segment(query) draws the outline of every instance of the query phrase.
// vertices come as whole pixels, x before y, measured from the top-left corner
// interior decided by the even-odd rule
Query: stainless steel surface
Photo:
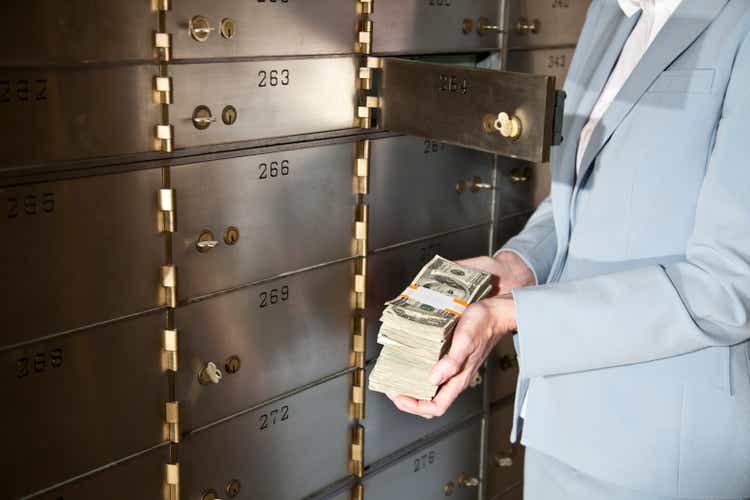
[[[518,365],[517,354],[514,347],[512,335],[504,335],[491,354],[490,366],[487,372],[486,380],[489,384],[489,401],[493,402],[514,394],[518,375]]]
[[[512,425],[513,411],[513,403],[511,400],[508,404],[493,409],[490,415],[489,435],[488,472],[488,497],[493,498],[505,494],[523,482],[523,469],[524,449],[520,443],[511,444],[509,438]]]
[[[43,0],[27,0],[23,2],[6,2],[3,9],[6,38],[10,42],[0,45],[0,66],[40,66],[49,64],[142,61],[154,59],[154,32],[157,28],[158,17],[151,0],[96,2],[84,0],[75,0],[64,2],[51,2]]]
[[[179,356],[181,365],[175,382],[178,399],[181,403],[181,426],[185,431],[204,425],[344,369],[350,366],[351,326],[353,315],[352,293],[354,262],[348,261],[289,276],[181,307],[175,311],[176,326],[179,332]],[[214,362],[224,374],[219,384],[200,385],[197,374],[207,362]],[[233,355],[240,362],[238,370],[231,366]]]
[[[410,282],[422,266],[428,262],[436,253],[451,260],[488,254],[489,224],[400,246],[370,255],[367,260],[367,315],[366,358],[370,360],[377,356],[380,348],[376,342],[377,332],[380,326],[379,319],[385,302],[397,296]]]
[[[199,499],[209,488],[221,493],[229,480],[238,479],[242,485],[241,498],[252,498],[282,500],[296,500],[314,492],[348,475],[350,439],[348,410],[350,390],[350,375],[346,374],[307,390],[203,430],[183,439],[179,452],[182,479],[181,494],[184,499]]]
[[[0,119],[5,125],[4,139],[0,144],[0,166],[35,162],[82,159],[150,151],[154,151],[154,128],[161,119],[160,106],[154,102],[154,78],[158,73],[158,67],[149,65],[87,67],[74,69],[0,69]]]
[[[6,293],[0,304],[0,311],[6,326],[0,334],[0,347],[10,345],[59,332],[140,312],[159,306],[159,268],[164,262],[164,240],[159,232],[157,194],[162,184],[161,170],[155,169],[127,173],[5,188],[0,188],[4,209],[0,228],[9,243],[0,247],[0,260],[4,265],[3,279]]]
[[[441,417],[429,420],[410,414],[402,412],[382,393],[367,390],[365,402],[366,418],[360,422],[365,429],[365,467],[395,452],[399,449],[424,438],[430,434],[457,422],[466,417],[482,411],[482,385],[471,388],[467,388],[451,406],[447,412]],[[374,365],[370,364],[367,371],[368,376]]]
[[[405,136],[400,136],[371,141],[370,158],[370,193],[366,199],[369,206],[369,246],[373,249],[449,231],[491,220],[491,192],[486,189],[472,191],[471,182],[476,177],[485,182],[491,182],[493,160],[492,155],[443,144],[427,139]],[[456,189],[460,183],[462,192]]]
[[[166,322],[166,313],[153,314],[1,352],[0,357],[4,381],[0,386],[0,397],[7,410],[0,414],[0,426],[5,432],[0,449],[0,468],[3,472],[2,493],[4,497],[15,497],[37,491],[162,442],[164,402],[168,400],[168,380],[162,366],[161,332]]]
[[[557,88],[561,89],[565,81],[571,60],[575,49],[571,47],[566,48],[558,48],[512,51],[508,51],[507,68],[511,71],[554,76]]]
[[[170,66],[174,92],[174,104],[170,105],[170,119],[174,127],[176,148],[210,145],[291,135],[330,131],[355,127],[356,81],[359,57],[326,57],[305,59],[274,59],[261,61],[184,64],[175,64]],[[206,106],[217,117],[226,105],[235,106],[237,117],[233,125],[227,125],[219,121],[202,130],[193,124],[194,110],[199,106]]]
[[[497,217],[503,218],[533,211],[549,194],[551,178],[549,164],[535,164],[518,160],[506,159],[498,159],[497,191],[498,195],[498,210]]]
[[[174,238],[174,257],[178,270],[178,295],[181,300],[215,291],[227,289],[298,269],[353,256],[354,218],[353,170],[354,146],[351,142],[333,145],[179,166],[171,169],[172,186],[177,196],[177,232]],[[239,238],[235,244],[228,245],[222,239],[217,247],[206,253],[197,252],[196,238],[207,228],[215,235],[222,235],[230,225],[239,229]]]
[[[385,57],[382,61],[382,77],[379,88],[381,103],[380,126],[385,129],[406,134],[431,137],[436,140],[530,161],[542,162],[547,160],[552,139],[554,112],[554,78],[548,77],[422,62]],[[503,111],[520,119],[522,130],[520,137],[512,139],[501,136],[492,125]]]
[[[419,54],[443,52],[468,52],[500,48],[500,38],[496,32],[484,30],[480,33],[480,19],[486,20],[484,24],[498,24],[499,10],[499,2],[495,0],[424,0],[420,2],[405,2],[401,0],[379,0],[374,7],[374,11],[371,17],[373,24],[373,53],[384,54]],[[469,26],[466,20],[472,22]]]
[[[219,3],[209,0],[181,0],[174,3],[167,16],[166,30],[172,34],[173,54],[174,59],[303,55],[350,53],[354,52],[357,17],[355,3],[350,0],[318,0],[314,2],[302,2],[275,0],[247,2],[236,0]],[[188,27],[190,19],[197,15],[203,15],[214,29],[209,33],[204,42],[197,41],[190,35]],[[219,31],[222,19],[234,20],[235,27],[233,36],[227,38]]]
[[[477,487],[459,486],[459,476],[479,478],[479,471],[480,422],[476,422],[472,425],[455,432],[405,457],[400,461],[370,476],[366,476],[363,482],[366,500],[389,500],[398,499],[421,500],[433,500],[446,497],[446,487],[452,491],[451,499],[468,500],[477,498]]]
[[[510,2],[509,37],[508,44],[509,48],[534,48],[565,45],[575,45],[581,30],[589,4],[591,0],[519,0]],[[530,24],[538,21],[537,33],[533,33],[523,29],[523,24]]]
[[[515,236],[522,230],[533,211],[532,211],[498,219],[495,224],[495,249],[499,249],[506,241]]]
[[[164,446],[134,457],[110,467],[38,495],[31,497],[37,500],[101,500],[105,498],[109,500],[164,500],[163,492],[164,484],[164,470],[165,464],[169,463],[169,446]]]

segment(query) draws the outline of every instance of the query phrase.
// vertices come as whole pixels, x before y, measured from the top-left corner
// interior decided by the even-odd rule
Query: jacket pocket
[[[648,91],[651,93],[710,93],[713,87],[715,76],[715,70],[711,68],[705,68],[701,69],[681,70],[668,70],[663,72],[652,85]]]

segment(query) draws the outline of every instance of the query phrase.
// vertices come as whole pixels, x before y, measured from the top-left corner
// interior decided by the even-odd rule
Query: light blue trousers
[[[525,451],[524,470],[524,500],[680,500],[672,498],[651,495],[625,489],[602,481],[587,475],[553,458],[527,447]]]

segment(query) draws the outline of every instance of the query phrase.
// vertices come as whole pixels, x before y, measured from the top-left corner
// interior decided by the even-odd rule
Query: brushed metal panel
[[[154,59],[154,34],[158,25],[158,16],[151,0],[138,0],[99,2],[88,0],[75,0],[63,2],[51,2],[43,0],[26,0],[22,2],[6,2],[3,9],[6,40],[14,42],[0,45],[0,66],[38,66],[51,64],[141,61]]]
[[[498,496],[492,497],[491,496],[491,500],[523,500],[523,483],[517,485],[508,491]]]
[[[351,430],[348,411],[351,375],[346,374],[297,394],[203,430],[185,438],[179,447],[183,499],[200,499],[209,488],[221,493],[229,480],[238,479],[242,485],[241,498],[252,498],[282,500],[296,500],[319,490],[325,486],[348,475]]]
[[[104,497],[108,500],[164,500],[164,474],[165,464],[169,463],[169,446],[163,446],[156,449],[134,457],[91,475],[54,489],[42,494],[32,496],[36,500],[100,500]]]
[[[480,423],[476,422],[472,425],[455,432],[407,456],[402,460],[370,476],[366,476],[363,482],[365,494],[368,500],[387,500],[398,499],[421,500],[433,500],[446,497],[445,488],[447,483],[451,482],[455,485],[450,498],[462,500],[477,499],[477,487],[459,487],[458,478],[462,474],[479,479],[480,469],[479,459],[480,449]]]
[[[513,51],[508,51],[507,68],[511,71],[554,76],[557,89],[562,89],[575,50],[572,46],[567,48],[559,48]]]
[[[344,369],[350,366],[351,337],[353,312],[352,294],[354,263],[347,261],[274,280],[178,308],[175,313],[176,325],[180,333],[179,347],[180,369],[175,382],[178,399],[181,403],[181,426],[186,430],[201,426]],[[209,360],[221,368],[224,376],[219,384],[200,385],[197,374]],[[241,363],[239,370],[232,374],[225,366],[232,356],[238,357]]]
[[[459,259],[488,254],[489,225],[460,231],[393,248],[370,255],[367,260],[367,312],[366,358],[370,360],[377,356],[380,346],[375,342],[380,325],[379,319],[386,301],[395,297],[409,284],[419,270],[436,254],[451,259]]]
[[[533,211],[549,194],[551,182],[551,173],[549,163],[537,164],[504,158],[498,159],[497,192],[497,218],[503,218]]]
[[[516,385],[518,374],[518,363],[512,335],[504,335],[491,353],[491,359],[490,368],[487,373],[486,378],[489,384],[489,401],[491,402],[499,400],[515,393]]]
[[[301,268],[348,257],[354,254],[354,197],[352,175],[354,147],[350,142],[334,145],[207,162],[172,168],[172,185],[177,194],[177,232],[174,239],[174,258],[178,268],[178,295],[182,299],[238,286]],[[216,248],[204,253],[197,252],[196,242],[200,233],[209,228],[220,243]],[[231,225],[239,229],[240,237],[236,244],[230,246],[223,242],[222,234]],[[271,176],[272,163],[280,170],[276,177]],[[288,175],[281,175],[281,165],[288,165]],[[261,178],[265,169],[266,178]]]
[[[301,1],[275,0],[248,2],[239,0],[217,3],[211,0],[183,0],[175,2],[167,17],[167,31],[172,33],[173,57],[177,59],[270,56],[285,56],[354,53],[358,17],[355,4],[350,0],[331,0]],[[204,16],[215,30],[211,32],[205,42],[199,42],[192,37],[189,31],[190,20],[197,15]],[[219,31],[221,21],[228,18],[235,22],[235,34],[228,40]]]
[[[539,162],[547,160],[552,139],[554,112],[554,78],[550,77],[455,66],[385,57],[382,61],[382,76],[379,88],[382,96],[380,126],[387,130],[411,135],[431,137],[436,140],[510,157]],[[501,111],[518,117],[522,124],[521,136],[514,140],[503,137],[491,127],[487,128],[488,119],[493,123]]]
[[[371,17],[373,24],[373,52],[380,54],[417,54],[443,52],[457,53],[500,48],[500,38],[496,32],[486,30],[481,36],[478,30],[480,17],[487,18],[492,25],[499,25],[499,3],[495,0],[425,0],[418,2],[405,2],[401,0],[379,0]],[[473,24],[468,33],[464,31],[464,22],[467,18]]]
[[[495,248],[498,249],[511,238],[515,236],[522,230],[533,211],[529,211],[529,212],[498,219],[495,224]]]
[[[398,243],[449,231],[491,220],[491,190],[484,189],[474,192],[470,188],[472,179],[477,176],[484,183],[492,182],[493,155],[435,142],[431,140],[406,136],[399,136],[372,141],[370,152],[370,194],[366,197],[369,208],[369,246],[376,249]],[[457,192],[457,186],[460,182],[465,188],[463,192]]]
[[[170,119],[174,126],[176,148],[182,148],[345,129],[355,127],[358,57],[327,57],[325,58],[273,60],[246,62],[179,64],[170,66],[174,90],[174,104],[170,106]],[[207,106],[217,121],[201,131],[194,126],[192,118],[197,106]],[[222,109],[228,105],[233,106],[238,114],[233,125],[225,125],[221,117]]]
[[[509,48],[534,48],[564,45],[573,45],[577,42],[591,0],[519,0],[507,3],[510,7],[509,20],[509,37],[508,44]],[[537,33],[526,32],[518,29],[518,23],[521,18],[531,21],[539,20],[539,28]]]
[[[517,486],[523,482],[524,447],[518,442],[513,444],[509,442],[513,416],[513,402],[506,405],[492,410],[489,419],[488,442],[489,447],[488,454],[488,482],[487,493],[490,498],[503,494]]]
[[[162,442],[164,402],[168,400],[168,380],[162,366],[161,332],[166,322],[165,313],[156,313],[1,352],[0,359],[4,381],[0,386],[0,399],[8,410],[0,413],[0,427],[7,431],[0,445],[0,468],[3,472],[3,495],[15,497],[42,489]]]
[[[158,67],[150,65],[130,65],[126,66],[105,66],[68,69],[0,69],[0,119],[5,125],[4,139],[0,144],[0,166],[34,162],[81,159],[153,151],[155,127],[161,120],[160,106],[154,102],[153,80],[158,74]]]
[[[482,410],[482,385],[468,388],[460,395],[443,416],[429,420],[410,414],[402,412],[382,393],[367,390],[365,405],[366,417],[361,423],[365,429],[365,466],[368,466],[396,451],[460,420]],[[367,370],[368,378],[373,366],[372,363]]]
[[[164,240],[159,232],[157,214],[157,196],[161,183],[161,172],[157,169],[104,176],[0,188],[4,211],[0,220],[0,229],[9,243],[0,247],[0,260],[4,265],[3,279],[6,292],[0,304],[0,313],[7,325],[0,334],[0,347],[154,308],[159,305],[159,269],[164,261]]]

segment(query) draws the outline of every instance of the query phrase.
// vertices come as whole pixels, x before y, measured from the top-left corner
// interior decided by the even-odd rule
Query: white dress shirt
[[[626,17],[631,17],[641,10],[641,16],[626,42],[611,74],[581,133],[578,145],[576,164],[576,172],[580,173],[582,157],[589,143],[594,130],[608,108],[622,88],[659,32],[683,0],[617,0]],[[528,392],[521,408],[521,417],[525,419],[528,396]]]
[[[626,16],[631,17],[641,10],[643,11],[639,20],[626,42],[620,55],[619,59],[590,115],[589,120],[582,130],[577,151],[576,172],[580,173],[582,158],[595,128],[655,38],[679,5],[682,0],[618,0],[620,6]]]

